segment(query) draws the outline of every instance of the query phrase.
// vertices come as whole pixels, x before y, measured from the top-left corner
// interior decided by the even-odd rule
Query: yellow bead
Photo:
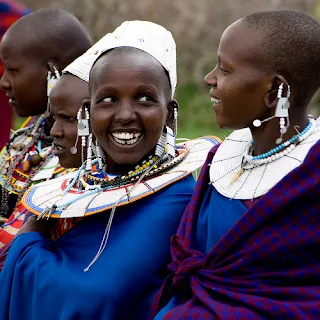
[[[146,162],[146,165],[149,166],[150,166],[150,162]]]
[[[157,165],[152,166],[156,169],[157,167]]]
[[[148,166],[145,164],[143,164],[142,167],[144,169]]]

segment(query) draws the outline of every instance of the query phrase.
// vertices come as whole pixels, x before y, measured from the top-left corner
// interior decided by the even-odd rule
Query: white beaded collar
[[[233,199],[249,200],[260,197],[265,194],[289,173],[301,164],[314,144],[320,139],[320,118],[317,118],[316,125],[314,132],[305,140],[298,144],[296,148],[284,157],[263,165],[254,168],[249,170],[245,170],[237,179],[234,179],[238,172],[240,171],[243,157],[249,144],[252,139],[250,129],[247,128],[234,131],[231,135],[227,137],[219,147],[214,157],[210,166],[210,181],[219,193],[228,198]]]

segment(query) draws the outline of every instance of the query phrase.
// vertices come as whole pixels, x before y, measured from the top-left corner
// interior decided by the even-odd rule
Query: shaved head
[[[3,41],[9,40],[18,43],[23,47],[28,58],[41,63],[52,62],[61,70],[92,46],[92,41],[88,33],[75,16],[65,10],[52,8],[44,8],[23,17],[14,23],[5,34]]]
[[[292,10],[280,10],[278,11],[272,11],[260,12],[249,15],[241,19],[247,26],[251,30],[259,32],[262,38],[262,53],[263,57],[266,62],[266,66],[270,71],[279,73],[285,77],[291,87],[294,88],[293,97],[296,105],[304,106],[308,104],[312,97],[318,89],[320,84],[320,24],[312,17],[304,13]]]

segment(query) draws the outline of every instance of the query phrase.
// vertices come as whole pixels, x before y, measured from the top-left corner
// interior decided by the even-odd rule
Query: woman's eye
[[[19,71],[17,69],[7,68],[6,67],[7,71],[8,71],[12,73]]]
[[[139,98],[139,101],[144,102],[149,102],[154,100],[149,96],[143,96]]]
[[[105,97],[107,98],[103,98],[102,101],[105,102],[109,103],[114,102],[115,102],[115,99],[111,97]]]
[[[230,72],[226,70],[220,66],[219,67],[220,71],[223,73],[228,73]]]

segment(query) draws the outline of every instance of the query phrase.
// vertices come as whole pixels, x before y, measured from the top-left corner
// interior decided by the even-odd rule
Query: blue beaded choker
[[[306,134],[313,126],[315,121],[314,119],[310,119],[310,120],[308,124],[303,131],[294,136],[289,140],[285,142],[273,149],[267,152],[260,155],[254,156],[252,158],[253,161],[257,160],[261,160],[269,157],[273,155],[299,140],[300,141],[299,137],[300,138]],[[251,147],[253,144],[253,140],[251,143]]]

